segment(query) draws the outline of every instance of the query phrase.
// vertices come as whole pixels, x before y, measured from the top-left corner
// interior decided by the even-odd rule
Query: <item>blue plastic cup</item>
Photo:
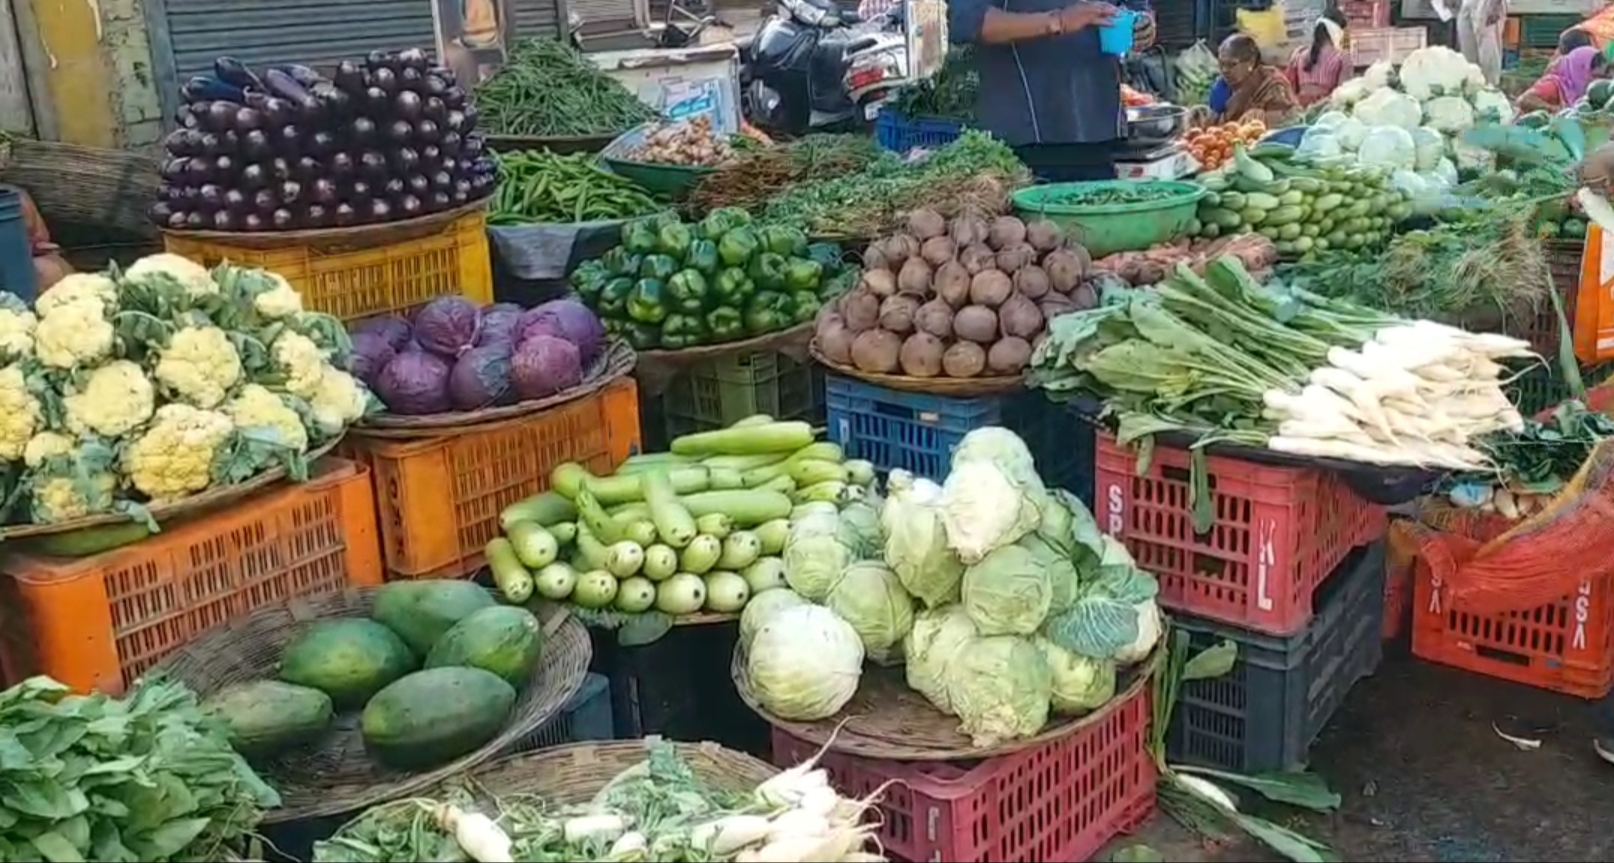
[[[1106,54],[1119,56],[1127,54],[1133,46],[1135,21],[1138,13],[1128,9],[1118,9],[1110,23],[1102,27],[1099,31],[1101,51]]]

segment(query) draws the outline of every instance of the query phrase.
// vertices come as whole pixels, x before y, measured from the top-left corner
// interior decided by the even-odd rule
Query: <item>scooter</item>
[[[900,3],[892,12],[866,22],[836,6],[833,0],[781,0],[775,12],[749,40],[740,41],[742,111],[749,122],[769,132],[789,136],[865,124],[910,76]]]

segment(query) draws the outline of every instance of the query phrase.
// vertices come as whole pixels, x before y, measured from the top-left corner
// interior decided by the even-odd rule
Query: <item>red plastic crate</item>
[[[1154,812],[1156,771],[1146,749],[1150,714],[1151,681],[1144,680],[1063,738],[1013,754],[976,761],[907,762],[876,760],[828,751],[820,761],[841,793],[861,797],[884,787],[880,808],[883,819],[878,838],[889,859],[900,861],[951,861],[957,863],[996,861],[1086,861],[1117,836],[1137,828]],[[776,765],[794,765],[814,756],[817,746],[773,729],[772,750]]]
[[[1585,698],[1602,698],[1614,684],[1614,601],[1614,575],[1582,580],[1577,592],[1552,603],[1526,610],[1488,615],[1471,613],[1452,600],[1439,577],[1435,576],[1421,553],[1413,569],[1414,595],[1412,652],[1420,658],[1507,680]]]
[[[1140,567],[1157,575],[1161,605],[1269,634],[1288,635],[1300,631],[1311,617],[1313,589],[1357,547],[1383,537],[1387,526],[1385,510],[1358,497],[1332,472],[1305,468],[1268,466],[1221,456],[1207,456],[1208,485],[1215,518],[1210,532],[1200,535],[1194,532],[1190,508],[1190,452],[1161,445],[1155,445],[1147,473],[1138,477],[1136,452],[1118,444],[1111,434],[1098,435],[1095,489],[1097,516],[1104,531],[1121,539]]]

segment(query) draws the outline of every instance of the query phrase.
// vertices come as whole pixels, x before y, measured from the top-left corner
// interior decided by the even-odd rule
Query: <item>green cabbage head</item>
[[[1024,442],[1012,432],[998,427],[985,427],[968,433],[953,454],[950,472],[943,486],[942,513],[949,545],[966,565],[974,565],[995,549],[1009,545],[1038,528],[1048,495]]]
[[[890,568],[878,561],[862,561],[851,565],[843,573],[827,596],[825,605],[850,624],[860,637],[868,658],[882,665],[898,664],[902,659],[903,640],[911,630],[914,618],[913,601]]]
[[[904,644],[906,660],[906,681],[910,687],[921,694],[943,713],[953,715],[954,711],[947,687],[946,670],[959,652],[978,638],[974,624],[960,606],[952,605],[921,612],[916,616],[910,633]]]
[[[967,569],[962,582],[962,605],[982,635],[1026,635],[1035,632],[1049,613],[1054,597],[1054,583],[1049,572],[1061,563],[1061,558],[1044,543],[1034,540],[998,548]]]
[[[953,711],[960,720],[960,732],[970,737],[976,746],[992,746],[1008,740],[1032,736],[1039,732],[1048,719],[1052,692],[1052,675],[1044,655],[1028,638],[1002,635],[972,639],[959,651],[946,670],[946,685]]]
[[[899,469],[892,471],[888,481],[888,494],[881,512],[881,523],[885,536],[885,558],[904,588],[929,609],[958,601],[964,566],[948,546],[940,511],[941,487],[927,479],[916,479],[907,472]]]
[[[739,637],[741,641],[748,644],[755,634],[775,613],[786,608],[807,604],[806,600],[794,591],[787,589],[773,589],[752,596],[742,611],[739,623]]]
[[[811,602],[822,602],[844,570],[857,558],[840,535],[840,519],[837,513],[813,512],[793,523],[783,553],[785,568],[785,579],[790,588]]]
[[[1050,669],[1052,682],[1051,707],[1054,713],[1065,715],[1082,715],[1098,708],[1114,698],[1116,682],[1116,662],[1094,659],[1071,652],[1040,636],[1033,641],[1041,651]]]
[[[777,611],[755,634],[746,652],[746,678],[760,705],[771,714],[787,720],[811,721],[832,717],[853,697],[859,684],[864,656],[863,644],[853,628],[832,611],[819,605],[804,604]]]

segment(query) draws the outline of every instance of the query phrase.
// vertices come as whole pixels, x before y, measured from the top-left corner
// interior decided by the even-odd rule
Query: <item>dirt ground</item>
[[[1613,861],[1614,766],[1597,759],[1591,747],[1590,711],[1587,702],[1406,658],[1387,657],[1375,676],[1359,682],[1312,749],[1312,768],[1344,797],[1340,812],[1331,817],[1295,817],[1284,824],[1331,844],[1345,861],[1427,861],[1481,863],[1492,861]],[[1140,833],[1111,847],[1143,843],[1170,861],[1280,860],[1252,843],[1240,842],[1221,847],[1195,837],[1164,816],[1156,816]],[[1526,751],[1499,737],[1492,724],[1512,736],[1541,740],[1540,748]]]

